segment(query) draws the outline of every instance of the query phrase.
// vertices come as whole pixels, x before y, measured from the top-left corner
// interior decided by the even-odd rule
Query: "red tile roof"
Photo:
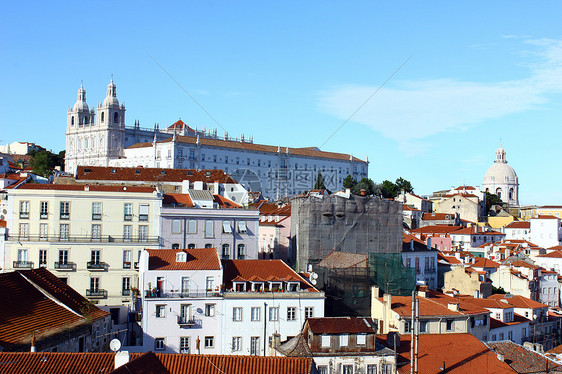
[[[427,226],[415,229],[410,231],[412,233],[437,234],[444,233],[452,233],[464,227],[460,226],[437,225],[433,225],[431,226]]]
[[[476,190],[476,188],[471,186],[460,186],[455,189],[456,190]]]
[[[316,317],[314,318],[308,318],[307,323],[311,331],[315,334],[352,334],[369,333],[374,334],[376,328],[369,318],[361,317]]]
[[[314,287],[281,260],[223,260],[224,276],[225,289],[232,289],[232,280],[241,281],[251,281],[255,279],[259,279],[265,281],[289,281],[300,282],[301,290],[307,290],[310,292],[319,292]]]
[[[228,140],[204,138],[199,137],[199,144],[214,147],[240,149],[251,151],[278,154],[278,146],[263,145],[254,143],[232,141]],[[289,147],[288,150],[290,155],[295,155],[311,157],[326,158],[337,159],[347,161],[352,157],[354,161],[365,162],[348,154],[321,151],[314,147],[293,148]],[[197,140],[197,137],[189,136],[176,136],[176,142],[181,143],[196,144]],[[141,148],[152,147],[152,142],[133,144],[130,148]],[[157,143],[168,143],[172,141],[172,137],[168,138]],[[285,153],[288,147],[281,147],[281,152]]]
[[[0,345],[7,351],[29,345],[32,332],[36,331],[37,345],[40,346],[42,340],[60,334],[64,334],[68,328],[84,325],[89,325],[94,321],[110,315],[92,304],[70,287],[44,268],[40,268],[0,274],[0,321]],[[50,297],[46,296],[40,289],[44,290]]]
[[[418,365],[420,374],[428,374],[441,373],[444,364],[447,373],[457,374],[476,373],[493,373],[497,374],[508,373],[516,373],[506,363],[498,360],[497,355],[471,334],[466,333],[462,334],[419,334]],[[410,351],[411,343],[409,334],[401,335],[401,343],[397,350],[399,357],[399,362],[406,362],[406,364],[400,367],[398,373],[407,374],[411,372],[410,359]]]
[[[163,204],[166,205],[176,205],[184,207],[194,207],[194,204],[189,194],[165,194],[163,198]]]
[[[509,341],[500,341],[498,342],[489,342],[485,344],[496,353],[502,355],[507,363],[518,373],[547,373],[545,372],[557,373],[562,372],[562,366],[546,359],[544,355]]]
[[[216,248],[204,248],[200,249],[147,249],[149,256],[149,270],[221,270],[221,265],[218,256]],[[187,262],[176,262],[176,253],[183,252],[187,254]]]
[[[509,322],[505,322],[491,317],[490,320],[490,329],[494,329],[511,326],[523,323],[527,323],[531,322],[530,320],[516,313],[514,313],[513,320]]]
[[[422,317],[445,316],[461,316],[483,314],[489,314],[488,310],[471,303],[469,303],[462,299],[450,296],[434,291],[428,290],[427,293],[428,297],[418,297],[419,301],[419,315]],[[392,296],[392,310],[401,316],[406,318],[411,315],[411,304],[412,300],[411,296]],[[452,310],[448,308],[448,304],[459,304],[459,308],[458,311]]]
[[[63,353],[41,352],[32,353],[30,352],[0,352],[0,370],[4,374],[41,373],[48,374],[52,373],[63,374],[79,373],[84,374],[97,374],[110,373],[114,368],[114,353]]]
[[[507,295],[495,294],[488,297],[488,299],[502,300],[506,300],[508,304],[513,306],[516,308],[529,308],[533,309],[540,308],[546,308],[549,306],[522,296],[518,295],[512,295],[509,297],[505,297]]]
[[[560,218],[550,215],[539,215],[538,217],[530,218],[533,219],[558,219]]]
[[[213,195],[214,202],[218,204],[220,208],[241,208],[242,206],[223,196],[214,194],[216,195]]]
[[[557,250],[544,254],[538,255],[535,257],[550,258],[562,258],[562,251],[558,250]]]
[[[201,181],[205,183],[211,183],[216,182],[233,184],[238,183],[222,170],[215,169],[207,170],[177,169],[149,168],[140,167],[136,168],[112,167],[84,166],[78,166],[76,176],[76,180],[98,181],[122,181],[157,182],[181,182],[188,179],[190,182]]]
[[[475,268],[497,268],[501,265],[500,264],[492,260],[485,258],[480,257],[476,257],[474,262],[471,266]]]
[[[59,184],[43,184],[29,183],[20,187],[19,189],[30,190],[57,190],[80,191],[109,192],[124,192],[147,193],[151,193],[157,190],[151,187],[125,186],[96,185],[81,185]]]
[[[455,214],[445,213],[424,213],[422,216],[422,220],[454,220],[455,218]]]
[[[530,229],[530,222],[528,221],[514,221],[509,224],[510,225],[505,226],[506,229]]]

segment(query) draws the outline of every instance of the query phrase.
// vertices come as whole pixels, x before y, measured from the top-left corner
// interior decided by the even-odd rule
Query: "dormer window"
[[[237,292],[246,292],[246,283],[244,282],[233,282],[234,290]]]
[[[187,262],[187,253],[183,252],[180,252],[176,253],[176,262]]]
[[[298,282],[287,282],[287,291],[292,292],[298,292],[300,289],[300,283]]]
[[[252,282],[252,291],[255,292],[263,292],[264,290],[264,283],[262,282]]]
[[[270,287],[271,291],[278,291],[282,290],[282,282],[270,282]]]

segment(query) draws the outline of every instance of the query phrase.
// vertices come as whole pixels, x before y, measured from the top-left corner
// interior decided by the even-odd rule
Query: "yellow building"
[[[7,220],[8,236],[6,242],[3,269],[7,271],[29,268],[45,267],[91,301],[101,306],[126,305],[132,303],[132,288],[138,288],[138,256],[143,248],[159,248],[160,210],[163,197],[152,187],[26,184],[16,189],[8,189],[8,215]]]

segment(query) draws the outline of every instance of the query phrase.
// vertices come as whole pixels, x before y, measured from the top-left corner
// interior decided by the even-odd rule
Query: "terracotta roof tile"
[[[530,229],[530,222],[528,221],[514,221],[509,224],[510,225],[505,226],[506,229]]]
[[[502,355],[507,363],[518,373],[538,373],[551,372],[555,373],[562,372],[562,366],[548,359],[543,355],[510,341],[500,341],[498,342],[489,342],[485,344],[496,353]]]
[[[463,228],[462,226],[456,226],[438,225],[435,225],[431,226],[427,226],[415,229],[410,231],[412,233],[437,234],[446,233],[451,233]]]
[[[506,297],[506,295],[495,294],[488,297],[488,299],[502,300],[506,300],[508,304],[516,308],[529,308],[533,309],[540,308],[546,308],[549,306],[541,303],[519,295],[511,295],[510,297]]]
[[[533,219],[558,219],[560,218],[550,215],[540,215],[537,217],[530,218]]]
[[[557,250],[544,254],[538,255],[535,257],[548,258],[562,258],[562,251],[558,250]]]
[[[424,213],[422,216],[422,220],[454,220],[455,218],[455,214],[445,213]]]
[[[19,189],[26,190],[59,190],[78,191],[109,192],[126,192],[147,193],[151,193],[157,190],[151,187],[123,186],[97,185],[80,185],[58,184],[38,184],[34,183],[30,184],[29,183],[20,187]]]
[[[221,270],[221,265],[218,256],[216,248],[205,248],[201,249],[147,249],[149,256],[149,270]],[[176,262],[176,253],[183,252],[187,254],[187,262]]]
[[[90,374],[95,374],[110,373],[114,367],[114,353],[64,353],[42,352],[30,353],[32,352],[0,352],[0,361],[1,373],[6,374],[39,373],[46,373],[69,374],[73,373]]]
[[[369,318],[361,317],[319,317],[317,318],[311,318],[307,319],[307,322],[311,331],[315,334],[350,334],[369,333],[374,334],[376,328],[370,320]]]
[[[186,207],[194,207],[194,204],[189,194],[165,194],[163,198],[163,204],[166,205],[176,205]]]

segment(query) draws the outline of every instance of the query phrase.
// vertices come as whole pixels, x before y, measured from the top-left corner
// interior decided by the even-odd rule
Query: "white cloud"
[[[446,79],[430,79],[393,82],[393,87],[380,90],[360,111],[353,116],[352,120],[366,125],[385,136],[396,141],[402,150],[409,149],[408,154],[422,153],[429,145],[419,141],[435,134],[452,131],[462,131],[490,119],[500,118],[515,113],[537,108],[548,101],[547,94],[562,91],[562,41],[548,39],[525,41],[534,49],[527,55],[534,60],[526,64],[530,72],[529,77],[518,80],[488,83],[484,83]],[[345,121],[378,87],[345,85],[320,93],[319,105],[322,110]]]

